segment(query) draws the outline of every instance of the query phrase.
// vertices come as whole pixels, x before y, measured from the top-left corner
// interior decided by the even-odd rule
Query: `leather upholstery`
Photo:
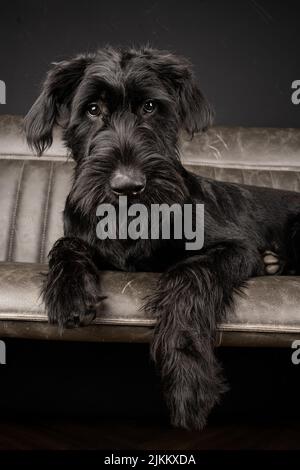
[[[226,340],[227,333],[246,333],[253,336],[266,335],[274,333],[278,336],[285,335],[281,340],[295,336],[300,336],[299,307],[300,301],[300,277],[263,277],[248,281],[248,288],[244,290],[244,296],[236,296],[236,311],[230,315],[225,322],[219,325],[219,341]],[[0,263],[0,333],[7,333],[9,322],[13,320],[21,323],[22,327],[17,335],[21,334],[24,329],[24,322],[46,322],[47,318],[39,295],[42,278],[41,274],[46,272],[46,264],[24,263]],[[136,273],[104,272],[102,279],[102,288],[107,297],[101,305],[94,323],[101,326],[151,327],[155,326],[155,320],[144,313],[142,309],[143,298],[151,292],[158,275],[154,273]],[[102,329],[95,326],[92,337],[100,339],[102,334]],[[47,330],[53,335],[58,329],[54,326],[49,326]],[[72,337],[72,333],[68,332],[62,334],[62,339]],[[141,338],[145,338],[145,329]],[[14,332],[18,331],[14,325]],[[85,338],[88,332],[84,331]],[[79,336],[77,331],[75,337]]]
[[[58,131],[53,145],[44,157],[38,158],[32,154],[26,145],[22,131],[21,117],[1,116],[0,121],[0,202],[1,220],[0,243],[0,336],[8,336],[79,340],[144,341],[150,338],[155,319],[146,317],[141,308],[142,298],[151,290],[156,278],[156,274],[104,273],[103,290],[108,296],[99,313],[94,325],[74,331],[67,331],[60,337],[56,327],[46,324],[46,317],[39,295],[41,279],[40,272],[45,271],[46,257],[55,240],[62,235],[62,211],[72,178],[73,164],[60,141]],[[216,127],[204,134],[195,136],[194,141],[182,140],[182,154],[184,163],[195,172],[218,179],[281,188],[300,190],[300,129],[249,129]],[[225,323],[219,326],[219,344],[230,345],[288,345],[293,339],[300,338],[300,316],[298,312],[300,301],[300,278],[286,277],[267,277],[250,280],[244,297],[236,297],[236,308]]]

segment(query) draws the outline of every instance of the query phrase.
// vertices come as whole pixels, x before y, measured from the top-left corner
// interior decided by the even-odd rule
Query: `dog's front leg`
[[[205,425],[208,413],[219,400],[221,395],[227,388],[223,380],[221,368],[214,354],[217,322],[224,318],[227,309],[233,306],[233,292],[239,289],[248,278],[256,274],[263,274],[264,266],[259,253],[242,244],[229,242],[216,247],[204,255],[188,258],[174,266],[162,275],[159,281],[157,290],[148,301],[145,307],[158,317],[152,345],[152,354],[161,374],[165,396],[171,415],[172,425],[192,429],[201,429]]]
[[[46,276],[42,290],[42,294],[48,316],[50,323],[57,323],[60,328],[68,327],[86,324],[90,323],[95,317],[97,304],[104,298],[100,296],[99,287],[99,270],[95,263],[95,254],[92,247],[80,238],[72,237],[63,237],[56,242],[49,254],[49,270]]]

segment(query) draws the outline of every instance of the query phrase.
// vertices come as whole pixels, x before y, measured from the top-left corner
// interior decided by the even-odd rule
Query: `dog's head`
[[[212,115],[210,108],[198,87],[189,62],[185,59],[166,52],[147,48],[139,49],[115,49],[107,47],[94,54],[80,55],[71,60],[56,63],[47,75],[41,94],[25,118],[25,130],[28,142],[40,156],[51,144],[54,124],[62,125],[65,142],[77,164],[73,192],[80,192],[81,199],[88,206],[94,198],[97,202],[112,201],[122,194],[154,202],[183,200],[185,191],[177,149],[178,132],[183,128],[191,135],[208,127],[211,123]]]

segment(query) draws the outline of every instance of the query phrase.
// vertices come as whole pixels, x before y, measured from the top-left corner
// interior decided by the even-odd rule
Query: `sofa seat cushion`
[[[17,263],[0,263],[0,321],[0,336],[10,336],[12,330],[14,336],[42,338],[50,334],[52,339],[72,339],[77,340],[86,339],[99,341],[107,339],[107,326],[120,328],[115,331],[116,339],[122,330],[121,341],[137,341],[150,339],[155,319],[146,315],[142,309],[143,299],[154,287],[158,275],[146,273],[103,272],[102,289],[107,298],[102,304],[95,320],[91,326],[72,330],[66,330],[62,335],[56,326],[47,324],[47,318],[40,295],[40,289],[43,275],[47,268],[45,264]],[[300,337],[300,317],[299,313],[300,297],[300,277],[261,277],[250,280],[242,295],[236,295],[236,309],[230,314],[225,322],[218,325],[219,337],[218,344],[228,344],[239,337],[240,345],[253,345],[253,338],[260,342],[265,335],[266,340],[270,346],[270,333],[274,345],[280,346]]]

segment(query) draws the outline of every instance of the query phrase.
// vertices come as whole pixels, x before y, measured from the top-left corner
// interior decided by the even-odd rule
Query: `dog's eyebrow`
[[[127,83],[125,85],[126,93],[130,98],[131,96],[138,97],[140,101],[147,99],[150,99],[170,103],[172,102],[171,98],[168,93],[161,88],[155,85],[150,85],[146,86],[142,83]]]
[[[116,99],[119,97],[124,96],[124,88],[120,83],[118,87],[108,81],[106,77],[95,76],[91,76],[86,78],[79,86],[75,95],[73,103],[74,107],[80,108],[85,105],[88,100],[92,99],[96,99],[100,97],[100,93],[104,90],[108,92],[108,94]]]
[[[106,75],[106,77],[98,75],[92,75],[94,76],[87,77],[81,84],[80,88],[84,89],[85,94],[89,94],[98,93],[100,89],[104,88],[110,92],[115,93],[122,92],[124,88],[121,82],[116,80],[115,78],[111,80]]]
[[[172,103],[172,99],[171,98],[168,94],[161,91],[162,90],[147,89],[149,90],[145,89],[147,90],[143,90],[143,96],[147,99],[155,100],[161,102],[168,103]]]

